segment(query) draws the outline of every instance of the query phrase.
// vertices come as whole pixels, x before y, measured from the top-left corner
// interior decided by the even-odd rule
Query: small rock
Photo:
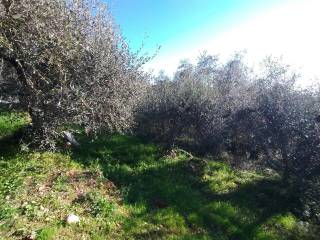
[[[80,222],[80,218],[77,216],[73,214],[70,214],[70,216],[69,214],[66,220],[66,221],[68,224],[72,224],[79,223]]]
[[[75,138],[71,132],[67,131],[63,131],[62,133],[64,137],[64,138],[66,141],[67,146],[72,146],[79,147],[80,145]]]
[[[26,240],[35,240],[37,237],[37,233],[34,231],[32,231],[29,235],[24,238]]]
[[[311,215],[309,210],[305,210],[303,213],[303,217],[309,218],[310,216]]]
[[[31,239],[36,239],[37,235],[38,234],[34,231],[32,231],[32,233],[30,235]]]
[[[44,213],[48,213],[49,211],[49,209],[42,206],[40,206],[40,210],[44,212]]]

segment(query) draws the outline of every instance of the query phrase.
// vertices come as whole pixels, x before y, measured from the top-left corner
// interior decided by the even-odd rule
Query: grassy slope
[[[18,151],[18,146],[13,146],[2,151],[0,156],[0,239],[31,239],[31,235],[36,235],[38,239],[248,239],[312,239],[311,228],[298,222],[295,216],[288,211],[290,200],[283,197],[287,194],[276,176],[268,176],[252,172],[244,172],[233,170],[224,163],[194,158],[192,159],[183,152],[176,151],[166,155],[158,146],[133,137],[120,136],[101,137],[94,141],[81,139],[82,147],[76,152],[55,153]],[[11,133],[16,128],[22,125],[19,119],[8,122],[8,112],[0,117],[0,128],[2,133]],[[80,225],[69,226],[65,222],[65,217],[72,212],[81,217]]]

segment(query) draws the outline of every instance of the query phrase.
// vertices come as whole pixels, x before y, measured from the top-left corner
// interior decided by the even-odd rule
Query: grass
[[[127,215],[127,210],[120,205],[120,197],[118,191],[111,182],[104,178],[98,170],[89,168],[85,170],[77,163],[72,160],[65,154],[49,153],[29,153],[14,156],[10,159],[1,159],[0,164],[0,200],[0,227],[1,231],[0,236],[6,239],[19,239],[31,235],[33,231],[39,234],[39,239],[51,239],[49,235],[60,236],[70,236],[66,239],[80,238],[84,236],[103,235],[107,233],[111,235],[116,232],[118,227],[115,223]],[[81,216],[81,222],[79,226],[67,226],[64,221],[67,215],[72,213]]]
[[[0,139],[6,136],[14,134],[15,131],[20,128],[26,125],[26,124],[29,120],[27,115],[25,113],[8,111],[1,111],[0,118]]]
[[[225,163],[208,159],[194,158],[182,151],[177,150],[167,153],[159,146],[135,137],[125,136],[101,136],[94,140],[80,136],[81,147],[77,151],[54,153],[31,151],[20,151],[19,145],[14,145],[9,148],[17,150],[6,153],[0,159],[0,239],[174,239],[214,239],[218,240],[237,239],[241,240],[248,239],[262,240],[277,239],[317,239],[316,227],[301,221],[290,212],[291,200],[285,186],[282,185],[280,177],[276,175],[267,175],[257,172],[233,170]],[[5,112],[1,117],[1,131],[11,134],[27,121],[23,120],[18,124],[4,119],[12,117]],[[66,223],[65,218],[72,213],[80,216],[80,224],[71,225]]]

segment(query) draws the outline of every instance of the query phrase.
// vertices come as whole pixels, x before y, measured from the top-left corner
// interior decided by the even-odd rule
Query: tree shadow
[[[0,156],[6,158],[11,158],[15,156],[19,153],[20,149],[20,140],[22,136],[23,129],[17,129],[13,134],[6,136],[1,137],[0,140]]]
[[[125,204],[133,206],[143,206],[143,211],[136,211],[125,224],[126,232],[134,231],[138,227],[134,222],[141,220],[162,226],[167,226],[159,229],[151,228],[147,231],[135,233],[135,237],[142,239],[162,238],[172,230],[172,226],[168,225],[168,215],[173,216],[171,221],[177,221],[178,217],[183,219],[178,223],[174,223],[177,228],[185,226],[191,231],[197,232],[206,231],[211,239],[252,239],[258,228],[272,216],[288,212],[293,204],[286,188],[282,184],[281,179],[263,179],[239,185],[235,190],[227,193],[217,193],[210,191],[207,181],[203,180],[202,171],[195,171],[190,165],[190,161],[202,161],[197,159],[189,160],[184,158],[172,160],[162,157],[162,151],[155,145],[149,144],[134,137],[115,136],[100,138],[93,142],[84,139],[80,140],[82,147],[74,152],[74,158],[86,166],[93,161],[97,162],[101,167],[105,177],[114,182],[122,192]]]
[[[0,106],[0,156],[7,158],[14,157],[19,153],[20,149],[20,143],[25,131],[28,126],[28,121],[25,114],[22,112],[12,110],[8,108],[4,108]]]

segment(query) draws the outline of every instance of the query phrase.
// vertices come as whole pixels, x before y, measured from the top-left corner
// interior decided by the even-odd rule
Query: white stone
[[[35,231],[32,231],[30,235],[28,235],[27,239],[34,240],[37,238],[37,235]]]
[[[73,214],[71,214],[67,217],[66,221],[68,224],[72,224],[79,223],[80,222],[80,218],[77,216]]]

